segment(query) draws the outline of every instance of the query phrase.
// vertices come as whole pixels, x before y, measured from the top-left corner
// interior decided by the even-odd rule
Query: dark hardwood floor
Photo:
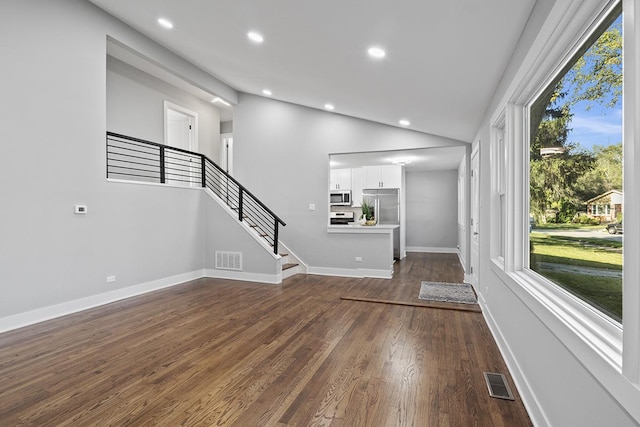
[[[296,275],[279,286],[215,279],[202,279],[0,335],[0,426],[128,425],[253,426],[526,426],[531,424],[518,394],[514,402],[489,398],[482,372],[508,372],[481,313],[437,308],[343,300],[343,296],[416,303],[421,280],[462,282],[463,274],[455,254],[411,254],[396,265],[394,280],[358,279]]]

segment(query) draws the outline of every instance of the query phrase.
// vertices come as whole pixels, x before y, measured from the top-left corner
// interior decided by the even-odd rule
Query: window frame
[[[554,283],[529,269],[529,122],[530,106],[612,11],[623,3],[624,86],[623,91],[623,136],[625,165],[640,165],[640,150],[636,130],[640,128],[640,77],[640,30],[633,24],[640,24],[640,7],[635,6],[633,0],[612,0],[595,5],[572,0],[562,4],[557,4],[520,68],[491,119],[492,127],[504,117],[505,147],[504,157],[491,156],[491,169],[503,167],[505,175],[506,219],[502,225],[502,233],[506,238],[503,259],[495,251],[496,245],[492,242],[491,271],[507,283],[513,283],[512,290],[587,369],[629,410],[635,405],[630,399],[637,395],[640,382],[640,284],[637,279],[640,275],[640,225],[630,223],[625,229],[624,268],[623,276],[624,290],[623,298],[624,326],[607,316]],[[627,212],[640,211],[640,197],[631,197],[640,193],[640,172],[634,167],[624,167],[624,201]],[[493,210],[496,208],[495,197],[500,193],[492,181]]]

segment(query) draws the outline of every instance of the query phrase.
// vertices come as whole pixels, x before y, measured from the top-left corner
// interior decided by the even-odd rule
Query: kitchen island
[[[329,225],[327,229],[327,233],[336,233],[359,234],[363,233],[376,234],[381,234],[385,233],[392,234],[394,229],[399,229],[399,225],[395,224],[391,224],[387,225],[386,224],[370,226],[365,226],[357,224],[347,224],[345,225]]]
[[[358,239],[357,235],[375,235],[386,234],[388,237],[388,245],[390,258],[392,263],[394,259],[400,259],[399,224],[380,224],[372,226],[365,226],[355,223],[352,223],[344,225],[329,225],[326,231],[330,234],[334,234],[351,235],[353,238]]]

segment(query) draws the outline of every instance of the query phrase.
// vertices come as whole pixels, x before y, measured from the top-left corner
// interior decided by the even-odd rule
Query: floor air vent
[[[490,396],[496,398],[504,399],[509,400],[515,400],[504,375],[497,373],[492,373],[484,372],[485,381],[486,381]]]
[[[215,251],[215,269],[231,270],[242,271],[242,253],[238,252]]]

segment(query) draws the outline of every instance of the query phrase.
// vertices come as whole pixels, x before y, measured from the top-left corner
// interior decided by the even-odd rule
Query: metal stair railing
[[[233,210],[237,212],[238,220],[246,223],[252,228],[273,247],[274,253],[278,255],[278,233],[280,225],[287,226],[279,217],[240,183],[205,155],[186,150],[107,131],[106,146],[107,178],[207,188],[223,201]]]

